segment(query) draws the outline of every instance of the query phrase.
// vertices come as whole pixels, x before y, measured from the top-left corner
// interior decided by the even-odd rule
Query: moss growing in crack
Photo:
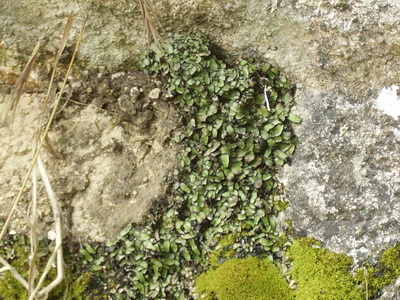
[[[78,300],[104,299],[107,299],[100,294],[96,295],[92,292],[95,290],[90,288],[93,278],[93,274],[89,272],[85,272],[80,276],[76,276],[76,275],[72,277],[67,279],[67,283],[63,287],[65,298],[63,299]],[[90,293],[87,292],[90,290]]]
[[[377,295],[381,289],[395,282],[395,281],[400,275],[400,244],[393,247],[390,247],[384,251],[378,264],[374,266],[367,264],[362,268],[358,270],[355,277],[361,287],[365,292],[369,299]]]
[[[352,299],[374,299],[382,288],[394,282],[400,275],[400,246],[390,247],[383,253],[379,263],[375,266],[366,266],[359,269],[355,276],[349,271],[353,262],[351,258],[345,255],[335,253],[321,247],[321,243],[313,238],[303,238],[294,242],[293,246],[288,251],[288,256],[293,260],[293,266],[291,272],[292,277],[297,283],[297,288],[286,295],[280,295],[281,299],[318,299],[322,300],[327,299]],[[197,291],[207,299],[275,299],[269,295],[269,283],[277,278],[281,278],[277,284],[284,293],[288,288],[288,284],[282,278],[282,274],[277,269],[268,273],[272,277],[260,279],[255,275],[259,270],[258,263],[265,260],[253,258],[259,261],[256,265],[254,261],[249,262],[248,257],[244,259],[232,258],[232,247],[237,239],[227,236],[221,240],[222,247],[213,253],[210,258],[211,266],[209,270],[198,277],[196,283]],[[254,277],[250,276],[245,262],[254,273]],[[260,280],[264,280],[264,290],[259,286]],[[226,251],[231,254],[226,256]]]
[[[220,265],[222,261],[225,261],[231,258],[235,253],[234,249],[233,248],[234,243],[238,236],[237,234],[230,234],[232,235],[227,235],[221,238],[221,240],[219,243],[219,249],[216,250],[211,254],[209,259],[211,267],[216,267]]]
[[[290,290],[286,281],[281,274],[280,270],[268,259],[260,259],[251,256],[243,259],[236,258],[227,261],[216,268],[212,269],[201,275],[196,281],[196,288],[198,293],[203,295],[206,299],[231,300],[240,300],[244,299],[263,300],[288,300],[293,299],[292,291]]]
[[[348,300],[365,299],[362,289],[357,288],[357,284],[350,272],[350,268],[353,262],[351,258],[345,255],[331,252],[321,247],[321,243],[311,238],[305,238],[295,241],[293,245],[288,252],[289,257],[293,260],[293,264],[292,275],[294,279],[298,284],[298,288],[296,291],[296,299],[302,299],[307,300],[312,299],[327,300],[335,299]]]

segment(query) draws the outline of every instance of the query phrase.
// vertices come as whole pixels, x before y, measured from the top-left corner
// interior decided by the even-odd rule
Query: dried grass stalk
[[[48,294],[51,290],[55,288],[64,278],[64,267],[62,243],[62,223],[61,210],[58,203],[57,197],[52,187],[45,168],[40,156],[39,154],[37,161],[37,166],[43,182],[45,186],[46,191],[49,198],[53,213],[53,217],[55,224],[56,239],[55,240],[55,248],[47,263],[44,271],[41,276],[39,281],[34,291],[29,294],[29,300],[33,300],[36,296],[41,297]],[[44,288],[40,290],[48,273],[49,272],[54,261],[57,255],[57,276],[55,280],[54,280]]]
[[[82,40],[87,19],[87,15],[81,29],[76,46],[63,81],[60,92],[57,95],[53,105],[50,116],[44,125],[44,119],[48,109],[48,100],[50,99],[51,89],[55,75],[57,65],[68,40],[72,23],[72,15],[70,15],[66,25],[60,47],[54,62],[52,76],[49,85],[48,92],[45,99],[38,131],[36,144],[33,153],[33,157],[27,173],[24,179],[0,234],[0,242],[5,234],[24,191],[28,181],[32,177],[33,184],[31,208],[31,217],[27,221],[31,229],[31,256],[29,268],[28,282],[6,261],[0,256],[0,262],[4,267],[0,269],[0,272],[10,271],[14,278],[16,278],[28,291],[29,300],[46,298],[50,291],[54,289],[64,278],[64,267],[62,241],[62,223],[61,210],[58,203],[56,195],[52,187],[45,168],[40,156],[41,151],[47,138],[50,127],[58,110],[62,95],[68,79],[71,73],[73,64],[76,57],[77,51]],[[37,225],[36,220],[37,216],[36,212],[37,200],[37,188],[36,167],[41,177],[44,185],[52,208],[56,234],[55,245],[54,249],[38,282],[35,287],[35,280],[38,274],[36,264],[37,266],[38,241],[36,229]],[[22,93],[23,85],[29,75],[31,69],[35,58],[38,52],[40,43],[38,43],[35,48],[32,55],[19,80],[15,91],[15,95],[12,101],[13,108],[17,108],[19,99]],[[45,280],[55,260],[57,269],[57,277],[49,284],[42,288]]]
[[[152,15],[154,15],[152,7],[148,1],[149,0],[139,0],[139,3],[143,20],[144,29],[145,31],[146,41],[148,45],[148,46],[154,41],[159,48],[161,49],[161,38],[156,26],[153,18]]]

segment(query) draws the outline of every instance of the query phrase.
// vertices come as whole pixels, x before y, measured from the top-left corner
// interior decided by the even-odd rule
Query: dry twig
[[[139,0],[139,3],[143,20],[143,23],[146,37],[146,41],[148,45],[148,46],[154,41],[159,48],[161,49],[161,38],[158,31],[156,26],[155,25],[152,15],[154,15],[153,10],[148,0]]]
[[[53,70],[47,94],[45,98],[41,118],[39,124],[36,144],[34,148],[33,155],[29,169],[24,179],[0,234],[0,242],[4,236],[21,199],[26,186],[32,175],[33,186],[30,219],[28,216],[27,221],[31,229],[31,254],[29,268],[28,280],[26,280],[4,259],[0,256],[0,262],[4,267],[0,269],[0,272],[10,271],[13,277],[17,280],[27,289],[29,300],[46,298],[50,291],[54,289],[64,278],[64,267],[62,241],[62,221],[61,212],[56,195],[52,187],[45,168],[40,156],[41,150],[47,138],[49,130],[58,109],[65,86],[71,73],[73,64],[76,57],[77,51],[82,40],[87,18],[86,16],[81,29],[76,46],[63,81],[60,92],[57,95],[53,105],[50,116],[44,125],[44,120],[47,109],[57,65],[68,40],[72,22],[72,15],[70,15],[66,24],[62,41],[53,66]],[[35,280],[38,274],[37,269],[38,237],[37,239],[36,226],[37,188],[36,167],[40,175],[52,207],[56,236],[54,249],[38,282],[35,287]],[[19,80],[11,102],[15,113],[18,102],[22,92],[23,85],[28,77],[39,48],[40,44],[38,42]],[[56,259],[57,276],[53,281],[42,288],[45,280]]]

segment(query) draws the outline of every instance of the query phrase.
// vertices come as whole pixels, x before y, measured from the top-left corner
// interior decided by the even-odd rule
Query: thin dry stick
[[[17,82],[13,92],[11,95],[10,100],[8,104],[9,108],[5,109],[4,114],[0,119],[0,123],[7,123],[7,115],[11,110],[11,120],[14,120],[15,114],[17,108],[22,94],[23,88],[31,72],[33,65],[35,61],[42,42],[47,35],[47,33],[55,26],[49,28],[45,33],[39,40],[35,46],[28,61],[23,70]]]
[[[48,294],[53,289],[63,280],[64,276],[63,263],[62,238],[61,213],[58,206],[54,192],[52,197],[50,196],[52,190],[42,163],[39,155],[36,155],[36,160],[39,164],[39,170],[44,182],[48,181],[46,188],[50,198],[54,215],[56,226],[56,247],[49,260],[43,273],[35,290],[29,299],[34,299],[34,297],[41,297]],[[40,145],[39,150],[43,144],[45,138],[48,133],[49,128],[53,120],[61,99],[62,94],[72,69],[73,64],[76,57],[77,51],[82,40],[85,27],[88,16],[86,14],[76,45],[75,50],[72,57],[60,91],[54,105],[53,110],[43,134]],[[49,271],[54,260],[57,252],[57,272],[58,270],[57,278],[46,287],[39,292],[39,290],[44,281],[45,277]]]
[[[9,268],[7,267],[3,267],[1,268],[0,269],[0,273],[2,273],[9,270]]]
[[[65,48],[70,35],[71,28],[73,19],[73,14],[71,13],[68,18],[67,21],[64,31],[60,46],[57,53],[56,58],[55,60],[54,60],[52,73],[48,87],[47,93],[44,100],[43,105],[42,112],[43,112],[40,119],[40,129],[42,128],[44,124],[44,120],[45,116],[44,112],[47,111],[48,103],[52,89],[53,83],[60,58]]]
[[[139,3],[143,20],[144,28],[146,37],[146,41],[148,45],[148,46],[154,41],[159,48],[161,49],[161,38],[155,25],[152,16],[153,11],[151,6],[147,0],[139,0]]]
[[[264,86],[264,95],[266,106],[268,111],[270,111],[270,106],[268,97],[267,93],[267,89],[265,85]]]
[[[38,249],[38,241],[36,229],[36,222],[37,216],[36,218],[37,198],[37,180],[36,167],[32,174],[32,208],[31,217],[28,216],[28,219],[31,231],[31,256],[29,264],[28,283],[29,284],[28,295],[31,294],[34,288],[34,283],[36,276],[37,271],[36,264]]]
[[[0,234],[0,242],[4,236],[13,215],[22,196],[24,190],[36,164],[38,162],[40,172],[50,198],[56,225],[56,245],[36,288],[29,297],[31,300],[44,297],[62,281],[64,277],[62,243],[62,237],[61,214],[54,192],[53,192],[39,155],[41,148],[42,148],[60,102],[63,91],[72,70],[72,66],[76,57],[77,51],[82,40],[85,27],[88,16],[86,14],[78,39],[75,50],[73,54],[64,79],[61,90],[56,99],[51,114],[38,144],[34,152],[34,155],[27,173],[17,196],[2,230]],[[57,256],[57,269],[58,273],[56,279],[40,291],[39,290],[55,259],[56,254]],[[1,270],[9,270],[16,279],[21,282],[26,289],[29,290],[29,283],[6,261],[0,257],[0,262],[6,267]]]
[[[36,173],[37,172],[33,171],[32,178],[33,185],[32,204],[33,207],[32,212],[32,217],[30,226],[31,230],[31,255],[29,272],[28,279],[29,287],[28,294],[30,295],[33,293],[34,283],[36,276],[37,271],[36,267],[36,263],[38,250],[38,241],[36,231],[36,218],[37,190],[37,180]],[[66,46],[69,37],[73,19],[73,15],[70,14],[67,21],[66,25],[64,29],[63,37],[55,60],[53,64],[53,68],[51,78],[48,87],[47,93],[43,103],[41,118],[40,117],[38,133],[40,132],[40,129],[44,127],[45,112],[47,111],[48,102],[50,97],[52,87],[56,72],[60,57]],[[35,151],[38,146],[40,134],[37,135],[38,138],[35,147]],[[46,143],[48,144],[48,139],[45,139]]]
[[[52,208],[55,225],[56,236],[55,243],[56,241],[55,248],[40,279],[38,284],[35,289],[30,295],[29,300],[35,299],[36,295],[39,297],[46,295],[60,283],[64,279],[64,275],[62,241],[62,224],[61,211],[58,202],[57,197],[52,187],[46,171],[40,156],[39,154],[37,161],[38,169],[47,192],[50,202]],[[57,278],[41,290],[40,289],[54,261],[55,257],[55,252],[57,255]]]
[[[370,299],[369,298],[369,294],[368,281],[368,276],[367,278],[368,273],[367,268],[364,267],[365,284],[366,296],[366,300]]]
[[[13,93],[11,97],[11,101],[10,103],[12,111],[12,115],[14,116],[19,103],[20,98],[23,90],[24,85],[31,72],[34,62],[36,58],[42,41],[44,37],[42,37],[37,43],[29,59],[18,80]]]
[[[53,282],[51,284],[52,286],[49,291],[49,286],[43,289],[39,292],[40,287],[42,286],[45,279],[45,277],[49,272],[52,267],[52,265],[55,260],[56,256],[58,253],[58,248],[55,248],[50,257],[43,272],[44,275],[45,273],[45,276],[41,277],[33,293],[34,293],[33,296],[29,296],[29,299],[37,299],[42,297],[48,294],[55,286]]]
[[[4,236],[18,204],[22,196],[23,192],[32,173],[32,171],[35,165],[41,148],[42,148],[51,125],[54,118],[64,89],[71,72],[73,63],[75,59],[77,53],[77,49],[78,49],[82,39],[85,26],[86,26],[87,16],[86,16],[76,45],[75,50],[72,57],[65,77],[60,91],[56,100],[51,114],[42,136],[34,154],[32,161],[24,180],[11,209],[0,234],[0,242]]]
[[[0,263],[4,265],[5,267],[1,269],[2,271],[6,270],[10,271],[14,278],[18,280],[27,290],[28,288],[28,284],[26,280],[19,274],[17,270],[10,265],[7,261],[0,256]]]

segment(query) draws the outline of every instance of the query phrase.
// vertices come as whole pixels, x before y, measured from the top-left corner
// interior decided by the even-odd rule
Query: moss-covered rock
[[[367,297],[373,297],[377,295],[381,289],[393,283],[400,275],[400,246],[399,244],[393,247],[390,247],[384,251],[378,264],[374,265],[366,264],[365,267],[358,270],[355,276],[356,281],[362,286],[366,293]]]
[[[267,259],[260,259],[250,256],[244,259],[235,258],[227,261],[215,269],[211,269],[197,278],[196,285],[197,291],[204,294],[206,299],[233,300],[251,299],[256,300],[271,300],[294,299],[288,285],[278,268],[271,262]]]
[[[347,300],[365,299],[362,290],[356,287],[356,283],[349,270],[352,264],[352,259],[345,255],[331,252],[321,247],[321,243],[311,238],[303,238],[295,242],[288,252],[293,262],[292,276],[298,282],[298,288],[295,293],[298,300],[308,300],[312,299],[325,300],[335,300],[339,299],[343,300]]]

